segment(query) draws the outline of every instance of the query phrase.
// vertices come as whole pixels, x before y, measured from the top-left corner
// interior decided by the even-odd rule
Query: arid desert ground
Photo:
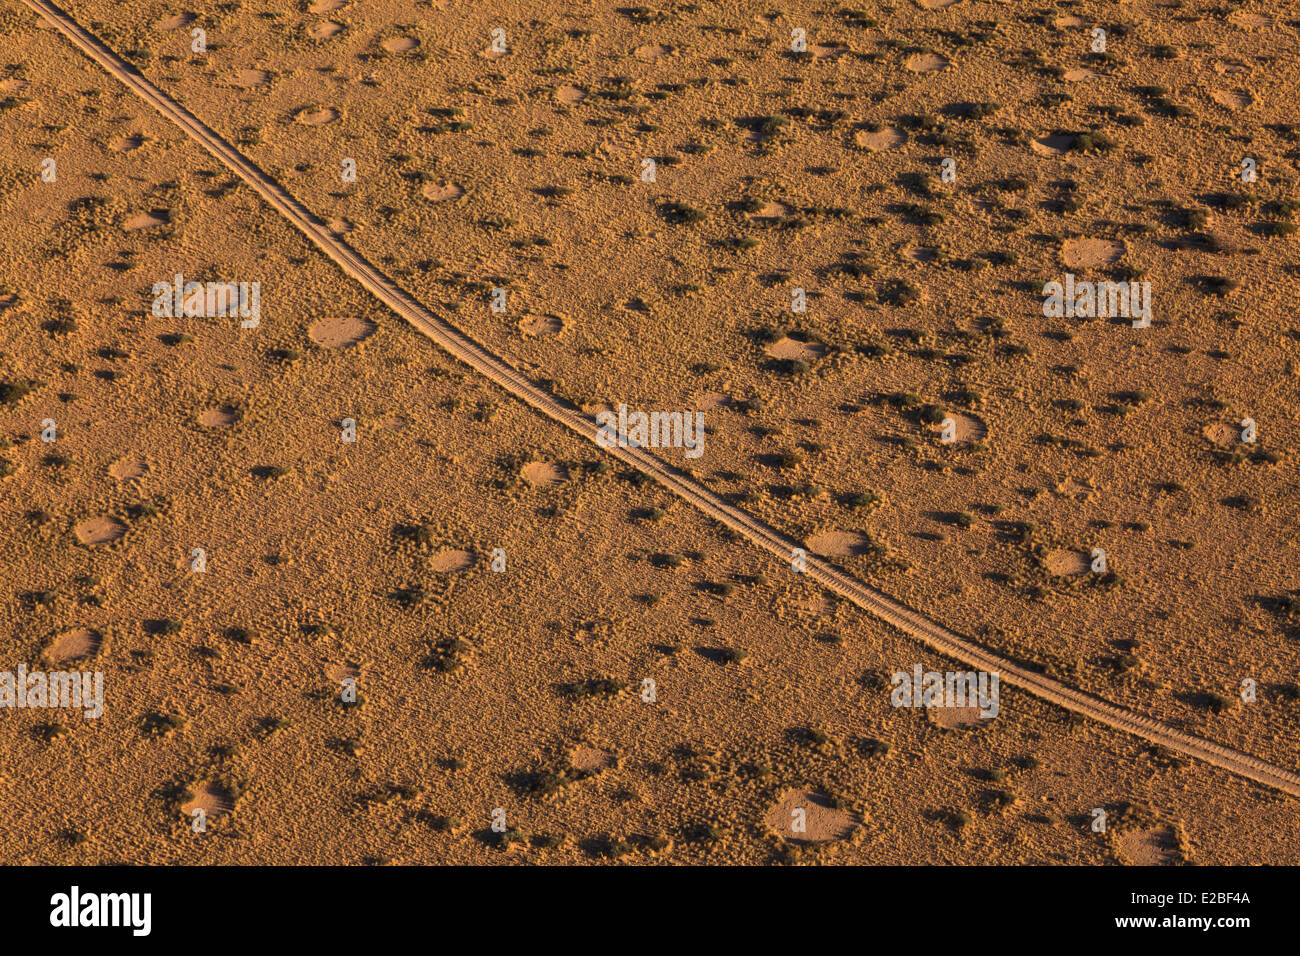
[[[38,0],[0,0],[0,671],[101,673],[103,714],[0,700],[0,861],[9,864],[998,864],[1179,865],[1300,863],[1294,784],[1300,765],[1300,245],[1300,8],[1262,2],[941,0],[530,4],[409,0],[65,1],[58,9],[316,219],[315,240],[246,177],[40,15]],[[702,425],[695,441],[642,450],[678,475],[671,488],[452,355],[325,250],[333,240],[573,416],[659,410]],[[1086,701],[1066,707],[1006,669],[993,718],[970,706],[898,706],[895,674],[984,671],[828,587],[802,560],[867,586],[1000,660]],[[176,278],[257,287],[255,315],[201,314],[214,300],[158,291]],[[1131,295],[1132,316],[1081,298],[1053,311],[1051,289],[1109,285]],[[1104,703],[1159,725],[1154,738],[1088,715]],[[1164,733],[1230,748],[1220,761],[1153,741]],[[710,510],[697,486],[773,539]]]

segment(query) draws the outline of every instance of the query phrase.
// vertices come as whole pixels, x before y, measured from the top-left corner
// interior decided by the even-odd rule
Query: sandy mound
[[[1254,97],[1249,92],[1238,90],[1230,91],[1216,90],[1211,95],[1213,100],[1220,105],[1233,111],[1244,109],[1251,105],[1254,101]]]
[[[560,485],[567,481],[569,476],[567,468],[558,464],[547,462],[533,462],[523,467],[520,473],[521,477],[529,484],[538,487],[547,487]]]
[[[193,797],[181,805],[182,812],[188,819],[194,810],[199,809],[205,813],[206,822],[210,823],[233,810],[234,802],[227,790],[215,783],[208,783],[193,788]]]
[[[258,69],[244,69],[236,72],[229,80],[230,85],[242,88],[251,88],[263,86],[269,81],[269,75],[266,71]]]
[[[962,1],[960,0],[917,0],[918,5],[927,10],[935,10],[946,9]]]
[[[475,560],[474,554],[468,551],[451,549],[444,549],[436,554],[430,559],[429,566],[433,571],[445,573],[466,570],[474,566]]]
[[[604,770],[614,765],[615,761],[612,755],[600,749],[583,746],[579,746],[572,751],[569,757],[570,766],[576,771],[589,773]]]
[[[1071,135],[1045,135],[1034,140],[1031,144],[1031,148],[1039,154],[1049,156],[1061,156],[1067,153],[1073,144],[1075,137]]]
[[[411,37],[401,36],[397,36],[385,40],[381,43],[381,47],[386,51],[392,53],[402,53],[411,51],[419,46],[419,41]]]
[[[148,467],[144,462],[133,459],[123,459],[112,464],[109,469],[110,476],[118,480],[127,481],[143,477],[148,471]]]
[[[53,663],[60,664],[80,660],[94,656],[102,644],[102,636],[94,630],[79,628],[65,633],[56,638],[47,651],[47,656]]]
[[[1045,568],[1053,575],[1064,577],[1076,576],[1087,573],[1092,565],[1089,555],[1081,551],[1061,549],[1053,551],[1047,555],[1044,564]]]
[[[27,88],[29,84],[25,80],[15,77],[0,82],[0,93],[8,95],[18,93]]]
[[[308,33],[311,38],[319,40],[327,39],[340,33],[343,29],[343,26],[333,21],[324,21],[313,25],[308,29]]]
[[[827,348],[820,343],[812,342],[804,342],[787,336],[767,346],[765,350],[766,354],[773,358],[784,360],[794,360],[813,361],[822,357],[827,353]]]
[[[886,128],[876,132],[871,132],[867,130],[861,130],[855,134],[854,141],[857,146],[873,152],[885,151],[899,147],[906,142],[906,136],[901,130],[894,128]]]
[[[856,824],[853,816],[846,811],[834,808],[824,795],[804,790],[789,790],[777,803],[773,805],[765,816],[764,823],[773,832],[795,843],[817,843],[845,839],[851,834]],[[795,809],[803,810],[805,832],[797,832],[793,829],[796,816]]]
[[[201,415],[199,420],[202,425],[206,427],[218,428],[231,426],[238,422],[241,416],[240,412],[236,408],[229,406],[220,406],[205,410]]]
[[[341,114],[335,107],[301,107],[293,114],[296,121],[307,126],[322,126],[337,121]]]
[[[1176,865],[1181,861],[1176,835],[1170,827],[1160,827],[1152,829],[1128,832],[1119,836],[1116,842],[1122,858],[1128,865],[1145,866],[1169,866]]]
[[[314,0],[309,7],[309,12],[316,14],[328,13],[342,8],[345,4],[347,0]]]
[[[1065,241],[1061,248],[1061,256],[1067,266],[1073,268],[1100,268],[1112,265],[1121,259],[1125,251],[1125,246],[1122,242],[1102,239],[1078,238]]]
[[[813,553],[826,557],[850,557],[866,553],[870,550],[871,544],[869,537],[857,532],[834,531],[821,534],[808,540],[807,545]]]
[[[568,105],[576,105],[582,102],[586,99],[588,94],[584,90],[572,85],[566,85],[558,88],[555,94],[557,100],[561,103]]]
[[[143,143],[143,136],[139,134],[131,134],[114,140],[110,145],[110,149],[115,152],[129,152],[139,148]]]
[[[375,333],[377,326],[369,320],[351,316],[325,318],[313,324],[308,330],[308,334],[312,341],[325,348],[340,348],[355,345],[367,339]]]
[[[465,189],[458,184],[445,182],[443,183],[430,183],[425,185],[422,190],[422,195],[427,199],[434,202],[454,201],[465,195]]]
[[[637,59],[648,62],[651,62],[671,54],[674,47],[664,45],[652,44],[648,44],[637,47],[634,54]]]
[[[915,55],[909,58],[905,65],[908,70],[919,73],[926,72],[941,71],[951,64],[946,57],[936,53],[925,53]]]
[[[518,327],[523,334],[530,336],[544,336],[557,334],[563,330],[563,320],[555,315],[528,314],[520,319]]]
[[[1214,422],[1202,429],[1202,435],[1208,440],[1218,445],[1231,445],[1239,440],[1241,432],[1240,428],[1229,423],[1223,422]]]
[[[116,519],[108,516],[99,516],[79,523],[75,529],[76,536],[83,544],[94,545],[109,543],[121,539],[126,532],[126,526]]]
[[[123,230],[128,231],[137,231],[160,227],[168,224],[170,220],[170,213],[162,210],[156,210],[149,212],[138,213],[127,218],[123,224]]]
[[[345,219],[336,219],[330,221],[326,226],[332,234],[336,236],[342,236],[352,232],[354,228],[352,224]]]
[[[946,729],[959,730],[967,730],[980,728],[991,723],[991,719],[982,717],[979,706],[953,707],[936,706],[927,708],[928,715],[935,724]]]

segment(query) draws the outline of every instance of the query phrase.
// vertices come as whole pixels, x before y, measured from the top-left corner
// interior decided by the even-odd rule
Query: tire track
[[[598,425],[539,387],[455,327],[438,318],[369,263],[229,143],[143,77],[49,0],[22,0],[30,8],[62,32],[74,45],[230,168],[352,278],[449,353],[545,415],[598,446]],[[998,672],[1001,679],[1049,702],[1299,798],[1300,776],[1240,751],[1189,734],[1022,667],[962,637],[811,554],[806,559],[806,574],[828,589],[946,655],[978,669]],[[651,477],[700,510],[788,563],[800,545],[709,491],[689,477],[640,448],[611,447],[603,450]]]

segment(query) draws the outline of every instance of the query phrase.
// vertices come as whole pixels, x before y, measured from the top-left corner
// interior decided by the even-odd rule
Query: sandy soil
[[[824,559],[992,651],[1101,698],[1293,771],[1300,763],[1300,581],[1296,581],[1299,324],[1294,320],[1297,20],[1249,3],[1225,20],[1209,4],[1068,4],[1049,17],[1024,5],[931,0],[860,8],[570,7],[475,9],[411,2],[221,9],[92,0],[64,9],[246,156],[413,297],[575,408],[705,409],[705,455],[655,454]],[[65,667],[105,672],[105,716],[6,707],[0,817],[5,862],[546,862],[1297,863],[1293,799],[1007,688],[995,720],[890,706],[889,674],[963,668],[839,599],[457,363],[346,276],[238,178],[16,2],[0,7],[0,214],[0,502],[2,669]],[[1043,318],[1041,286],[1071,271],[1081,280],[1150,281],[1152,328],[1104,318]],[[260,282],[262,322],[151,315],[152,286],[179,272],[203,282]],[[1107,55],[1088,51],[1094,24],[1110,29]],[[809,834],[786,833],[794,806],[807,810]],[[1258,160],[1259,181],[1240,182],[1242,156]],[[1092,549],[1104,548],[1111,574],[1090,572]],[[793,28],[807,30],[808,54],[790,54]],[[1108,833],[1089,827],[1096,807],[1108,808]],[[512,831],[489,829],[500,806]]]

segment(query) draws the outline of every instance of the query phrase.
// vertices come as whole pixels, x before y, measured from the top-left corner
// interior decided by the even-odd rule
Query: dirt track
[[[80,49],[229,167],[356,281],[444,349],[529,405],[593,443],[599,434],[596,423],[556,399],[449,324],[440,320],[334,235],[289,194],[216,133],[130,68],[127,64],[55,6],[42,0],[23,0],[29,7],[55,26]],[[1047,701],[1290,794],[1300,797],[1300,776],[1241,752],[1198,738],[1018,666],[958,636],[920,614],[852,578],[831,565],[810,555],[806,559],[806,573],[830,590],[951,657],[979,669],[998,672],[1004,680]],[[714,494],[642,449],[617,447],[604,450],[653,478],[688,502],[788,563],[799,545]]]

